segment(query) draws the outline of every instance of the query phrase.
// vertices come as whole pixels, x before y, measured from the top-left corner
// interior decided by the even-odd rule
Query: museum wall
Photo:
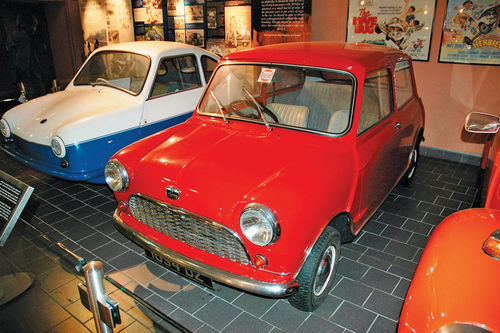
[[[52,52],[55,71],[55,76],[62,87],[68,84],[83,62],[83,38],[78,4],[78,0],[64,0],[66,1],[51,2],[45,3],[45,13],[48,23],[49,35]]]
[[[499,85],[500,73],[500,66],[471,65],[444,63],[439,63],[438,59],[443,23],[447,4],[446,0],[437,0],[436,13],[433,29],[432,42],[429,62],[415,61],[414,66],[418,90],[426,110],[425,146],[465,153],[480,155],[482,151],[482,142],[483,136],[471,135],[464,133],[463,128],[464,119],[469,112],[473,111],[486,112],[498,114],[498,106],[500,102]],[[348,1],[333,0],[314,0],[312,7],[312,41],[345,41],[348,11]]]

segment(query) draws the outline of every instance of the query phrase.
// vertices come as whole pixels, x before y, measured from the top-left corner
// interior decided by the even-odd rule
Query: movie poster
[[[312,0],[289,0],[285,1],[269,0],[254,0],[252,2],[253,46],[290,42],[311,41],[311,18]]]
[[[132,41],[134,40],[134,25],[132,19],[132,10],[130,1],[126,0],[119,0],[115,1],[107,0],[79,0],[79,5],[84,41],[85,58],[98,47],[110,44]]]
[[[439,62],[448,62],[469,64],[500,65],[500,29],[499,25],[500,5],[500,0],[495,0],[491,1],[485,0],[466,1],[464,0],[449,0],[443,27],[443,32],[439,57]]]
[[[435,0],[366,0],[362,1],[356,0],[349,0],[349,8],[347,34],[347,42],[360,42],[390,46],[402,50],[415,60],[429,61],[430,48],[433,24],[435,12]]]

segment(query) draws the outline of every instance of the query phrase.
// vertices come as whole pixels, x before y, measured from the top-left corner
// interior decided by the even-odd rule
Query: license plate
[[[191,280],[209,288],[214,290],[213,282],[210,278],[190,269],[184,267],[176,263],[169,260],[158,254],[147,249],[145,249],[145,253],[148,258],[175,272]]]

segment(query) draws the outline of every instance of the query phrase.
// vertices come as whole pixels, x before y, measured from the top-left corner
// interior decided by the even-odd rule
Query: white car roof
[[[218,56],[206,50],[199,47],[187,44],[167,41],[137,41],[135,42],[129,42],[109,45],[107,46],[100,47],[95,51],[130,51],[149,55],[153,58],[160,55],[171,54],[194,53],[198,54],[200,53],[204,53],[218,58]]]

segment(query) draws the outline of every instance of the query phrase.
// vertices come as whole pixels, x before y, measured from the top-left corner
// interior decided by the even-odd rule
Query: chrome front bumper
[[[269,297],[286,297],[295,293],[298,289],[298,282],[294,280],[283,284],[260,281],[249,278],[220,269],[192,259],[169,249],[155,242],[139,233],[134,229],[125,224],[119,215],[119,211],[115,210],[113,217],[114,221],[114,225],[117,230],[135,243],[144,248],[161,255],[168,260],[184,267],[200,273],[220,283],[258,295]]]

